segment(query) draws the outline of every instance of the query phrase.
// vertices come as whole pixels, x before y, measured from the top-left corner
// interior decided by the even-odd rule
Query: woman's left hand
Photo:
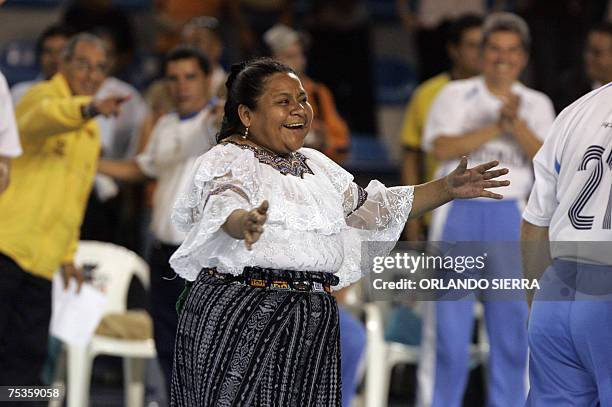
[[[497,160],[485,163],[469,169],[467,167],[467,157],[462,157],[458,167],[445,178],[446,186],[449,196],[453,199],[464,199],[482,197],[496,199],[503,199],[502,195],[488,191],[489,188],[496,188],[510,185],[510,181],[506,180],[499,181],[494,179],[506,174],[510,171],[506,168],[490,170],[500,164]]]

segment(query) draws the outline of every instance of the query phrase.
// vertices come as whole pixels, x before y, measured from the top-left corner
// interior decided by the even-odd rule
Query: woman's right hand
[[[264,230],[263,226],[267,219],[267,212],[269,205],[267,200],[264,200],[260,206],[245,213],[243,215],[240,223],[246,246],[248,250],[252,250],[252,245],[259,240],[260,237]]]

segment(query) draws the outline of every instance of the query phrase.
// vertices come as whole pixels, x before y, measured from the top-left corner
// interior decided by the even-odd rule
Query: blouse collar
[[[286,157],[281,156],[261,147],[238,143],[230,140],[226,140],[221,142],[224,144],[232,144],[240,148],[248,150],[252,152],[257,160],[262,164],[266,164],[278,171],[283,175],[292,175],[298,177],[303,178],[304,174],[310,174],[314,175],[312,171],[306,163],[307,158],[299,152],[295,152]]]

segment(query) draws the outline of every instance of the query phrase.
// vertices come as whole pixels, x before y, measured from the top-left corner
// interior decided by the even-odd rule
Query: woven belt
[[[201,272],[222,280],[230,282],[235,282],[253,287],[280,290],[331,294],[331,287],[339,284],[339,278],[331,273],[321,272],[312,272],[274,269],[255,267],[245,267],[242,274],[237,276],[225,273],[220,273],[214,268],[205,268]],[[194,283],[186,280],[184,289],[180,294],[175,306],[178,314],[182,310],[188,295]]]
[[[281,290],[307,292],[321,292],[332,293],[331,288],[339,283],[338,277],[330,273],[322,272],[312,272],[274,269],[255,267],[245,267],[242,274],[237,276],[225,273],[221,273],[213,268],[202,270],[210,275],[225,281],[236,282],[254,287]]]

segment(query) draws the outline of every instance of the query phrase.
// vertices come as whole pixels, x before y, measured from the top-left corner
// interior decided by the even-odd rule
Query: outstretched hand
[[[254,243],[258,241],[263,231],[263,226],[267,219],[267,212],[269,205],[267,200],[264,200],[260,206],[246,213],[243,218],[242,223],[242,227],[245,244],[248,250],[251,250]]]
[[[502,195],[488,191],[489,188],[497,188],[510,185],[510,181],[506,180],[493,180],[503,175],[508,174],[509,170],[506,168],[491,170],[499,164],[498,160],[485,163],[469,169],[467,167],[467,158],[463,156],[457,168],[446,177],[446,185],[449,195],[454,199],[464,199],[482,197],[496,199],[503,199]]]
[[[103,99],[94,100],[92,103],[96,112],[101,115],[108,117],[115,117],[119,115],[121,111],[121,105],[129,100],[132,97],[129,95],[125,95],[123,96],[110,96]]]

